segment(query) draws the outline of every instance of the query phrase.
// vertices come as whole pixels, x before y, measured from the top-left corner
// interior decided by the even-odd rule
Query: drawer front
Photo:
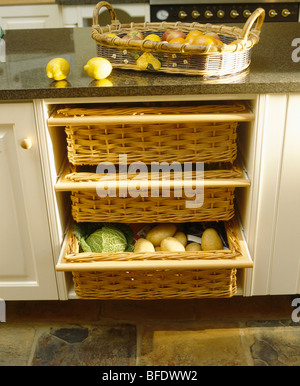
[[[192,199],[188,197],[175,197],[172,191],[170,197],[161,197],[142,196],[136,197],[108,197],[100,198],[95,191],[72,192],[71,196],[72,206],[72,216],[75,221],[80,222],[137,222],[172,222],[209,221],[222,221],[230,220],[234,215],[234,188],[210,188],[204,189],[204,194],[194,195]]]
[[[225,224],[230,249],[219,251],[181,252],[171,253],[166,252],[140,253],[129,252],[119,253],[80,253],[77,240],[71,231],[66,238],[60,259],[56,267],[57,271],[68,271],[73,273],[74,288],[78,297],[83,298],[106,299],[141,299],[219,297],[230,297],[236,293],[236,273],[238,268],[251,268],[253,264],[245,241],[237,220],[233,219]]]
[[[234,217],[234,206],[235,188],[240,187],[250,187],[250,180],[244,175],[240,166],[219,165],[219,170],[211,167],[203,171],[194,171],[187,175],[184,171],[177,174],[169,172],[164,175],[163,173],[157,174],[157,179],[152,178],[151,170],[145,173],[129,174],[114,173],[110,174],[79,172],[69,173],[75,168],[67,164],[63,174],[55,187],[57,191],[71,191],[72,213],[73,219],[78,222],[158,222],[162,221],[181,222],[210,221],[226,221]]]
[[[78,165],[96,165],[102,162],[111,162],[115,164],[120,162],[119,154],[127,154],[127,162],[137,162],[141,161],[145,163],[158,162],[233,162],[237,157],[236,130],[239,122],[252,121],[254,116],[243,103],[228,102],[228,104],[181,105],[167,106],[163,104],[128,106],[80,108],[66,108],[58,109],[48,120],[48,126],[60,126],[65,128],[67,139],[68,157],[71,164]]]

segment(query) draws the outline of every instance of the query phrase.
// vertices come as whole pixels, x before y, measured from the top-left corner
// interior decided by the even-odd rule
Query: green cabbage
[[[127,224],[107,223],[73,223],[74,230],[74,234],[78,239],[80,247],[83,252],[110,253],[129,251],[133,251],[133,231]]]
[[[91,234],[86,240],[86,242],[89,246],[93,252],[101,252],[105,253],[106,252],[110,253],[119,252],[124,252],[127,246],[126,238],[122,232],[116,229],[110,228],[105,226]]]

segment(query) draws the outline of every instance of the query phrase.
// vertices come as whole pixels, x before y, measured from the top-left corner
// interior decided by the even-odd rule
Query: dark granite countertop
[[[261,41],[253,49],[252,61],[249,74],[239,80],[218,82],[205,82],[198,76],[173,75],[161,73],[140,72],[114,69],[108,79],[112,82],[113,87],[98,87],[92,79],[87,76],[83,69],[84,64],[91,58],[96,56],[96,44],[90,36],[91,28],[28,30],[10,30],[5,33],[6,51],[6,63],[0,63],[0,100],[16,100],[49,98],[120,96],[171,95],[226,94],[281,93],[300,92],[300,60],[300,55],[292,45],[292,41],[296,38],[300,39],[300,28],[298,23],[265,23],[262,28]],[[55,57],[63,57],[69,61],[71,67],[71,71],[67,79],[69,84],[64,88],[55,87],[56,83],[46,77],[45,69],[48,61]],[[293,50],[296,61],[291,60]]]

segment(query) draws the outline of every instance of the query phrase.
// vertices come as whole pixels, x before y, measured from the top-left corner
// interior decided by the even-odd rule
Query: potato
[[[195,242],[191,242],[193,243],[189,243],[186,247],[185,250],[188,251],[201,251],[202,249],[200,244]]]
[[[221,239],[216,230],[212,228],[208,228],[203,232],[201,240],[201,246],[203,251],[214,250],[222,250],[223,248],[223,244]]]
[[[160,246],[162,240],[168,237],[170,237],[174,235],[177,229],[175,224],[159,224],[154,227],[147,233],[146,238],[149,241],[155,246]]]
[[[181,232],[176,232],[173,237],[174,237],[185,247],[187,243],[187,238],[185,234],[186,233],[179,231]]]
[[[161,250],[160,246],[156,247],[155,248],[156,253],[157,252],[161,251]]]
[[[202,251],[202,248],[200,244],[196,242],[192,242],[188,244],[185,248],[186,251]]]
[[[143,238],[139,238],[136,242],[134,246],[134,252],[155,252],[155,249],[152,243],[149,241]]]
[[[177,238],[171,237],[167,237],[163,239],[161,243],[161,249],[162,251],[177,252],[185,251],[185,249],[181,242],[176,239]]]

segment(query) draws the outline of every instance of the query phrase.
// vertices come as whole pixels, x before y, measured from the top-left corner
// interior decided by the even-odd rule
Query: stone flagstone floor
[[[15,301],[6,302],[6,323],[0,323],[0,366],[300,366],[300,322],[292,321],[293,308],[290,302],[298,296],[265,296],[248,298],[181,300],[130,301],[73,300],[65,301]],[[300,312],[294,313],[300,317]]]

